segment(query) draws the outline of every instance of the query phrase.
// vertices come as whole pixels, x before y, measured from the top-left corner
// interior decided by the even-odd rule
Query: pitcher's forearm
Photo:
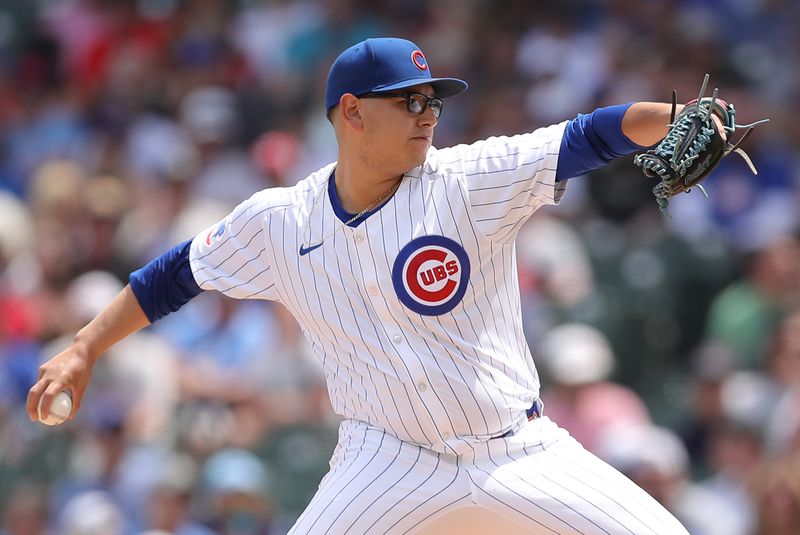
[[[630,106],[623,117],[621,127],[624,134],[633,142],[643,146],[651,146],[661,141],[668,132],[668,125],[670,121],[671,104],[651,102],[637,102]],[[683,108],[684,104],[678,104],[676,108],[676,116]]]
[[[130,286],[128,284],[102,312],[77,333],[73,345],[88,357],[93,362],[108,349],[115,344],[128,336],[150,324]]]

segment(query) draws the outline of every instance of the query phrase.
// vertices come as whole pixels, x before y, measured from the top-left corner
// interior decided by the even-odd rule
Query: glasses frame
[[[437,119],[441,116],[444,102],[442,98],[434,97],[430,97],[424,94],[416,92],[370,92],[359,96],[359,98],[404,98],[407,110],[414,115],[422,115],[429,106],[433,114]],[[420,97],[424,99],[424,103],[419,111],[414,111],[411,107],[420,101],[412,99],[412,97]]]

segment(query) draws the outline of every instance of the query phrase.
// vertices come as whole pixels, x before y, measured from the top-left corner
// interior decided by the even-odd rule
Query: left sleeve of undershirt
[[[630,103],[600,108],[589,114],[581,114],[568,122],[561,141],[556,172],[556,182],[581,175],[605,165],[617,157],[638,152],[646,148],[633,142],[623,133],[621,125],[624,114],[633,103]]]
[[[202,291],[194,279],[189,260],[189,255],[191,240],[187,240],[150,262],[142,268],[131,273],[129,279],[131,288],[147,318],[152,323],[172,312],[176,311]]]

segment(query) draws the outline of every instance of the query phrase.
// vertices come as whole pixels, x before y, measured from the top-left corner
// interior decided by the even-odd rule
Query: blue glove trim
[[[194,297],[203,291],[197,284],[192,273],[189,261],[189,252],[192,240],[187,240],[150,262],[142,268],[131,273],[129,279],[130,285],[142,309],[151,323],[177,310]]]
[[[569,122],[562,138],[557,166],[556,179],[558,181],[581,175],[605,165],[616,157],[641,151],[646,148],[631,141],[622,131],[621,125],[624,114],[633,103],[631,103],[600,108],[589,114],[580,114]]]

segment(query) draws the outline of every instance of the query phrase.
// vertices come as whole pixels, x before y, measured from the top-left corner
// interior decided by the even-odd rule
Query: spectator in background
[[[0,190],[0,269],[4,272],[11,260],[26,251],[31,245],[34,233],[32,214],[28,206],[11,193]],[[6,282],[0,279],[0,283]]]
[[[35,339],[40,325],[36,308],[29,298],[22,282],[26,275],[25,268],[19,260],[24,255],[28,254],[33,245],[34,231],[33,216],[28,207],[13,195],[0,190],[0,428],[3,427],[6,413],[13,413],[23,396],[24,385],[36,377],[40,346]]]
[[[256,192],[272,185],[258,170],[238,142],[241,128],[236,94],[227,88],[208,86],[193,89],[181,100],[179,116],[181,124],[187,131],[197,150],[199,165],[195,172],[190,185],[192,195],[224,201],[235,205],[240,199],[249,197]]]
[[[718,344],[703,343],[696,349],[692,359],[689,378],[688,413],[680,427],[679,432],[692,461],[694,475],[707,476],[710,469],[707,465],[710,439],[713,427],[725,418],[721,391],[725,380],[735,372],[735,357],[729,347]]]
[[[66,505],[59,518],[56,528],[56,535],[125,535],[125,519],[117,504],[106,492],[94,490],[81,493],[72,498]]]
[[[693,453],[693,465],[699,488],[726,504],[730,510],[728,514],[738,525],[753,526],[755,513],[747,489],[752,470],[764,453],[764,437],[767,419],[763,416],[769,413],[777,402],[778,391],[765,374],[750,370],[738,370],[733,366],[734,358],[730,350],[723,346],[708,344],[700,348],[695,357],[695,380],[691,408],[691,420],[684,430],[684,438]]]
[[[790,388],[800,388],[800,301],[795,301],[796,308],[786,314],[772,334],[767,360],[765,368],[774,380]]]
[[[800,308],[797,308],[783,320],[775,332],[767,360],[767,371],[779,394],[779,398],[774,404],[767,418],[767,441],[770,451],[776,453],[797,454],[800,450]]]
[[[709,476],[697,483],[697,488],[725,504],[729,520],[738,526],[753,526],[755,511],[748,492],[748,482],[754,468],[762,457],[763,439],[759,431],[751,426],[736,421],[729,416],[711,426],[709,441],[708,461],[711,472]]]
[[[646,425],[650,423],[650,416],[647,408],[639,397],[629,388],[607,381],[614,366],[614,357],[609,343],[600,331],[587,325],[577,324],[565,324],[552,329],[543,339],[539,350],[536,354],[543,366],[543,372],[546,378],[542,396],[548,414],[589,450],[595,452],[602,433],[617,427]]]
[[[0,524],[0,535],[47,535],[48,514],[46,497],[42,490],[31,485],[21,484],[11,492],[11,498],[4,511],[2,524]]]
[[[72,449],[72,453],[66,473],[52,485],[50,496],[52,511],[58,516],[62,516],[62,525],[66,527],[80,522],[81,503],[102,504],[112,503],[114,512],[114,525],[120,527],[134,521],[133,513],[126,513],[121,509],[127,498],[123,489],[124,467],[126,459],[131,455],[132,449],[125,439],[124,428],[124,416],[114,407],[99,408],[99,404],[94,404],[97,408],[91,416],[91,421]],[[97,507],[105,513],[112,507]]]
[[[192,458],[185,454],[167,454],[161,461],[161,471],[153,486],[149,499],[145,523],[150,533],[155,531],[174,535],[215,535],[212,531],[198,522],[193,516],[192,508],[196,485],[196,464]]]
[[[599,441],[598,455],[630,478],[655,498],[679,519],[692,535],[748,535],[750,526],[742,522],[741,515],[727,503],[713,494],[691,482],[689,471],[688,456],[678,436],[668,429],[651,425],[610,428]]]
[[[241,447],[252,447],[270,430],[278,426],[309,420],[319,409],[312,394],[313,389],[324,387],[324,376],[318,368],[293,319],[285,318],[288,314],[282,306],[271,304],[252,303],[241,305],[214,293],[199,296],[197,305],[188,310],[186,314],[169,317],[155,329],[178,353],[177,368],[182,410],[197,413],[222,412],[232,426],[227,440]]]
[[[270,478],[266,468],[256,456],[246,450],[231,448],[218,451],[208,459],[203,468],[203,484],[206,492],[208,523],[219,535],[273,535],[279,532],[276,518],[271,506],[270,489]]]
[[[756,525],[752,535],[794,535],[800,532],[800,470],[796,459],[783,457],[775,459],[767,459],[758,466],[753,475],[751,483],[751,489],[757,513]]]
[[[542,212],[538,212],[521,228],[517,246],[517,252],[525,334],[531,346],[535,346],[557,321],[571,316],[585,304],[595,290],[595,278],[587,249],[578,231],[565,220]]]
[[[709,311],[706,335],[708,339],[725,344],[733,350],[737,360],[737,368],[755,368],[763,366],[771,334],[786,313],[800,302],[800,241],[792,236],[776,236],[774,240],[763,248],[753,253],[748,263],[744,277],[732,283],[715,298]]]

